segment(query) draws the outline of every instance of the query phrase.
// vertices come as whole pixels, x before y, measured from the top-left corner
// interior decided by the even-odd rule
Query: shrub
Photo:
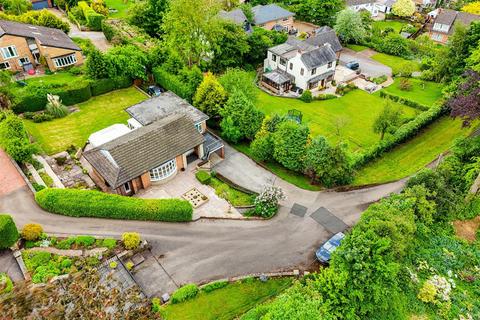
[[[254,202],[255,204],[255,214],[263,217],[268,218],[272,216],[276,213],[278,209],[278,205],[279,201],[285,199],[285,195],[283,191],[280,187],[274,186],[265,186],[262,192],[256,197]]]
[[[393,101],[406,105],[410,107],[425,111],[430,109],[430,107],[419,103],[412,100],[395,95],[382,91],[378,91],[380,92],[380,97],[384,98],[388,98]]]
[[[156,67],[158,68],[153,69],[153,74],[156,82],[162,87],[175,93],[179,96],[190,101],[191,101],[194,94],[196,88],[192,88],[179,77],[167,71],[161,67]]]
[[[35,198],[38,204],[44,209],[50,212],[69,216],[80,217],[94,217],[135,220],[176,221],[191,221],[193,210],[191,205],[188,201],[177,199],[144,199],[127,197],[113,194],[108,194],[97,191],[70,189],[52,189],[48,188],[36,193]]]
[[[80,235],[75,238],[75,243],[77,246],[84,247],[91,247],[95,242],[95,238],[92,236],[84,235]]]
[[[299,98],[302,101],[306,103],[310,103],[313,99],[313,98],[312,94],[310,90],[305,90]]]
[[[42,190],[46,188],[46,187],[35,182],[33,182],[32,185],[35,191],[37,191],[37,192]]]
[[[55,247],[59,249],[65,250],[70,249],[73,244],[74,243],[75,243],[76,238],[74,237],[69,237],[69,238],[62,240],[61,241],[57,243]]]
[[[25,240],[34,241],[38,240],[42,234],[43,233],[43,229],[40,224],[32,223],[30,223],[25,225],[22,229],[21,235]]]
[[[68,258],[65,258],[65,259],[61,261],[60,265],[63,269],[70,268],[72,265],[72,260]]]
[[[81,8],[87,22],[87,26],[93,30],[94,31],[101,31],[102,29],[102,22],[105,18],[105,16],[96,12],[84,1],[80,1],[77,6]]]
[[[141,239],[139,234],[135,232],[126,232],[122,234],[122,240],[124,245],[126,249],[128,249],[132,250],[138,248]]]
[[[14,222],[11,216],[6,214],[0,214],[0,249],[3,249],[11,247],[17,240],[19,236],[18,231]]]
[[[116,247],[116,240],[112,238],[106,238],[105,240],[104,238],[101,244],[102,247],[105,247],[109,249],[112,249]]]
[[[200,170],[195,174],[197,179],[203,184],[205,185],[209,185],[211,181],[211,176],[208,172]]]
[[[400,80],[399,86],[400,90],[405,91],[411,91],[412,87],[411,81],[408,79],[404,78]]]
[[[337,96],[333,94],[321,94],[313,98],[315,100],[328,100],[337,98]]]
[[[63,105],[61,100],[60,100],[59,96],[49,95],[47,95],[47,98],[48,102],[46,106],[46,113],[50,115],[54,118],[61,118],[66,116],[70,113],[69,112],[68,108]]]
[[[129,261],[126,263],[126,266],[127,270],[132,270],[134,266],[133,262]]]
[[[13,284],[9,276],[5,273],[0,273],[0,295],[6,293],[11,292],[13,288]]]
[[[32,118],[33,122],[37,123],[46,122],[44,121],[49,121],[53,120],[54,116],[50,114],[43,112],[35,114]]]
[[[157,313],[160,311],[161,302],[159,298],[153,298],[152,301],[152,312]]]
[[[199,289],[196,284],[187,284],[178,289],[172,294],[171,299],[172,304],[180,303],[191,299],[198,295]]]
[[[109,263],[109,267],[112,269],[116,269],[118,265],[118,263],[114,261],[112,261]]]
[[[202,288],[203,291],[207,293],[208,293],[221,288],[225,287],[230,283],[226,280],[222,281],[216,281],[208,284],[203,287]]]

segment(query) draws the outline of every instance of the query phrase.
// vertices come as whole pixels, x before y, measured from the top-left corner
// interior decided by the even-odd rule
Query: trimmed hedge
[[[380,97],[384,98],[388,98],[393,101],[406,105],[410,107],[425,111],[430,109],[430,107],[416,102],[412,100],[408,99],[382,91],[380,91]]]
[[[179,96],[189,101],[191,101],[194,93],[188,84],[184,82],[177,76],[172,74],[161,67],[153,68],[153,73],[155,81],[162,87],[168,90],[172,91]]]
[[[27,85],[27,86],[15,91],[15,97],[13,102],[12,109],[15,113],[34,112],[44,110],[47,103],[47,94],[50,93],[60,97],[64,105],[69,106],[89,100],[93,96],[95,96],[119,89],[129,87],[132,83],[131,79],[127,77],[118,77],[111,79],[106,79],[92,80],[82,79],[76,82],[58,86],[58,85],[51,86],[49,85],[41,86]]]
[[[221,288],[225,287],[230,283],[226,280],[222,280],[224,281],[218,281],[212,282],[202,287],[202,290],[207,293],[208,293]]]
[[[177,222],[192,221],[193,208],[188,201],[177,199],[142,199],[104,193],[98,191],[71,189],[63,189],[47,188],[40,191],[35,194],[35,199],[42,208],[50,212],[75,217],[91,217],[134,220],[147,220]]]
[[[91,29],[95,31],[101,31],[102,29],[102,22],[105,18],[106,17],[96,12],[89,6],[87,2],[83,1],[79,1],[81,2],[78,2],[78,7],[80,7],[87,22],[87,26]]]
[[[391,149],[415,136],[420,130],[432,123],[446,112],[446,109],[441,106],[432,106],[429,110],[425,111],[419,115],[413,120],[401,126],[392,136],[380,141],[366,150],[366,151],[356,156],[354,160],[353,167],[357,169],[380,156]]]
[[[174,304],[183,302],[191,299],[195,297],[196,297],[199,292],[199,289],[197,285],[193,284],[187,284],[178,289],[172,294],[171,299],[171,303]]]
[[[6,214],[0,214],[0,249],[5,249],[10,247],[19,239],[19,234],[15,224],[11,216]]]
[[[197,179],[197,180],[203,184],[206,185],[210,184],[211,180],[211,176],[208,172],[204,171],[199,171],[195,174]]]

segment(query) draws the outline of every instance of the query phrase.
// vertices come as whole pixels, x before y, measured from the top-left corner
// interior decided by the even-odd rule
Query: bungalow
[[[163,183],[174,177],[178,170],[185,170],[190,163],[199,158],[205,160],[209,158],[213,153],[217,153],[220,157],[224,157],[224,145],[218,137],[207,131],[206,124],[207,116],[170,91],[154,97],[126,109],[132,118],[128,120],[128,126],[117,124],[102,130],[91,135],[83,157],[88,163],[89,173],[93,180],[105,191],[125,195],[131,195],[136,193],[141,189],[146,189],[153,183]]]
[[[238,8],[231,11],[229,11],[221,10],[219,13],[219,17],[226,20],[234,23],[235,24],[242,26],[244,30],[248,33],[252,33],[252,28],[250,23],[244,13],[241,9]]]
[[[346,6],[352,10],[357,12],[363,10],[370,12],[371,16],[374,17],[378,16],[379,9],[376,3],[378,1],[376,0],[346,0]]]
[[[252,8],[253,17],[253,21],[254,25],[261,27],[268,30],[287,31],[287,32],[293,29],[294,25],[294,20],[293,18],[295,14],[275,4],[270,4],[266,5],[258,5]]]
[[[33,69],[42,62],[42,57],[47,67],[52,71],[75,65],[81,65],[83,62],[82,50],[62,31],[57,29],[15,22],[3,20],[0,20],[0,70],[6,69],[19,72],[26,71]]]
[[[316,41],[306,42],[293,37],[289,37],[286,43],[268,49],[267,56],[264,62],[264,73],[262,76],[261,84],[268,89],[280,94],[287,92],[294,86],[305,90],[320,87],[325,87],[327,83],[334,78],[337,56],[337,52],[333,49],[338,49],[335,43]],[[318,45],[313,44],[318,43]]]
[[[431,39],[437,42],[444,44],[448,41],[449,36],[454,32],[456,24],[461,24],[465,26],[469,26],[473,21],[480,21],[480,15],[446,9],[439,8],[433,12],[428,14],[435,18],[429,32],[429,35]]]

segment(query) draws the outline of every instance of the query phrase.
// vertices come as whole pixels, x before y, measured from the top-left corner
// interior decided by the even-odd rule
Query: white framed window
[[[272,61],[274,61],[275,63],[277,56],[274,54],[272,54]]]
[[[285,60],[287,59],[281,58],[280,59],[280,65],[285,66],[286,66],[287,61]]]
[[[317,70],[318,69],[314,68],[311,70],[311,75],[315,75]]]
[[[10,66],[9,62],[5,61],[5,62],[0,63],[0,70],[5,70],[10,69]]]
[[[130,183],[128,182],[127,181],[124,185],[124,189],[126,193],[130,193],[131,191]]]
[[[29,58],[27,57],[22,57],[24,58],[20,58],[19,61],[20,66],[23,66],[25,64],[29,64],[30,62]]]
[[[70,55],[58,58],[53,59],[53,61],[56,67],[63,67],[75,64],[77,62],[75,54],[72,54]]]
[[[201,132],[203,131],[201,123],[197,123],[196,122],[195,127],[199,133],[203,133]]]
[[[165,179],[169,177],[175,173],[177,168],[175,159],[166,162],[158,167],[151,170],[150,171],[150,177],[151,181],[159,181]]]
[[[15,46],[9,46],[7,47],[1,48],[1,51],[4,58],[5,59],[13,58],[18,56],[18,54]]]

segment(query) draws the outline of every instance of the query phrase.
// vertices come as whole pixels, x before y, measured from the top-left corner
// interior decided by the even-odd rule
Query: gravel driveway
[[[344,48],[341,53],[340,58],[340,65],[344,65],[351,61],[357,61],[360,65],[361,72],[368,77],[378,77],[383,75],[392,76],[392,69],[389,67],[369,57],[371,56],[372,50],[365,50],[360,52],[356,52],[348,48]]]

